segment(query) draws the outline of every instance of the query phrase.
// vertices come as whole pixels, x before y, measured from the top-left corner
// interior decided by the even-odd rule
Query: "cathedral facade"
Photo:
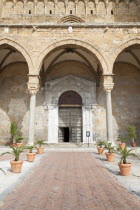
[[[65,142],[76,143],[94,143],[99,139],[111,141],[116,141],[119,136],[126,136],[126,128],[130,125],[136,126],[138,135],[140,134],[140,2],[136,0],[61,0],[4,0],[0,2],[0,144],[5,144],[10,141],[10,128],[12,121],[17,124],[24,138],[24,141],[32,144],[35,139],[43,139],[52,144]]]

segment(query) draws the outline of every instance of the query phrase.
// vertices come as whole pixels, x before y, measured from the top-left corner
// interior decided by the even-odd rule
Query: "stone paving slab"
[[[51,210],[95,210],[136,210],[140,209],[140,200],[135,197],[119,184],[119,183],[112,174],[105,169],[94,157],[92,153],[74,152],[49,152],[47,157],[44,157],[39,165],[32,170],[32,173],[28,174],[25,181],[20,183],[15,190],[6,197],[3,201],[6,204],[0,209],[5,210],[14,210],[12,209],[21,210],[40,210],[44,209]]]

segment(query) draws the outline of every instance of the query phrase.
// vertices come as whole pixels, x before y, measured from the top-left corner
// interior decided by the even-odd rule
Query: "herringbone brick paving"
[[[17,188],[5,199],[5,206],[1,209],[6,210],[44,210],[42,209],[51,210],[95,210],[140,210],[140,201],[121,186],[111,174],[96,160],[91,153],[77,152],[50,152],[26,179],[23,183],[19,184]]]

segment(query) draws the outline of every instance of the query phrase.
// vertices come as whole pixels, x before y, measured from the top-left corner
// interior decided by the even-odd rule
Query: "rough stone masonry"
[[[126,128],[130,123],[137,127],[138,134],[140,134],[140,111],[139,107],[140,101],[140,15],[140,4],[138,0],[128,1],[130,0],[122,1],[117,0],[111,1],[86,0],[84,1],[48,1],[44,0],[40,1],[22,0],[4,0],[0,2],[0,140],[1,144],[6,144],[10,139],[9,133],[11,122],[16,122],[23,135],[25,142],[33,143],[35,138],[42,138],[50,143],[67,142],[79,142],[87,143],[86,131],[90,131],[90,137],[89,141],[92,143],[99,139],[103,139],[111,141],[115,141],[119,135],[126,135]],[[63,104],[59,104],[60,96],[65,93],[66,96]],[[82,100],[81,105],[77,101],[78,94]]]

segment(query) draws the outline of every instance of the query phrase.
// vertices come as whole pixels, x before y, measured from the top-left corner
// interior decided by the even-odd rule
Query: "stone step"
[[[46,145],[50,147],[61,148],[81,148],[86,147],[87,149],[88,145],[86,144],[78,143],[80,144],[72,143],[59,143],[57,144],[48,144]],[[89,147],[95,147],[95,145],[91,144],[90,143]]]

